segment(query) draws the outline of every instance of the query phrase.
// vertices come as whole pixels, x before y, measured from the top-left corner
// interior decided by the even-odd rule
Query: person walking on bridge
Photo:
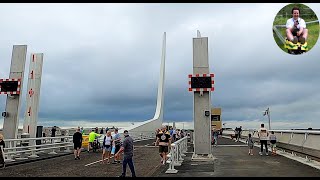
[[[51,137],[55,137],[56,135],[57,127],[55,126],[53,126],[51,130]],[[54,142],[56,140],[52,139],[51,138],[51,142]]]
[[[103,126],[100,130],[100,134],[104,134],[104,129]],[[107,131],[106,132],[107,134]]]
[[[237,126],[234,131],[235,135],[235,142],[237,142],[238,138],[238,131],[239,133],[238,128]],[[232,139],[233,139],[233,138],[232,137]]]
[[[92,128],[92,132],[89,133],[89,140],[88,151],[89,153],[91,148],[92,149],[94,145],[94,142],[96,138],[101,136],[101,135],[96,133],[94,128],[93,130]]]
[[[118,157],[120,153],[124,152],[123,160],[123,164],[122,162],[123,168],[123,170],[121,175],[120,176],[120,177],[124,177],[126,176],[126,172],[127,164],[128,164],[132,174],[132,177],[136,177],[133,161],[133,153],[134,149],[133,144],[133,140],[129,135],[128,131],[126,130],[125,129],[124,134],[125,137],[122,143],[122,145],[120,149],[115,155],[115,157]]]
[[[3,151],[4,146],[5,148],[5,143],[3,139],[4,139],[2,134],[0,134],[0,167],[3,168],[5,167],[4,156]]]
[[[238,131],[237,141],[238,143],[241,137],[242,130],[242,126],[241,126],[237,129]]]
[[[277,138],[275,134],[274,135],[274,131],[271,131],[271,135],[269,137],[271,149],[271,155],[277,155],[276,150],[276,146]]]
[[[167,160],[167,155],[169,151],[169,148],[171,148],[171,137],[169,132],[167,131],[166,126],[162,126],[162,127],[158,134],[157,135],[157,140],[155,146],[159,145],[159,154],[161,157],[161,162],[164,166]]]
[[[247,140],[246,139],[246,143],[248,144],[249,151],[248,149],[248,155],[253,155],[253,153],[254,141],[251,134],[249,132]]]
[[[213,144],[216,148],[217,146],[218,137],[219,133],[219,130],[215,129],[213,129]]]
[[[82,142],[82,134],[80,132],[80,127],[78,127],[76,131],[73,135],[74,151],[75,160],[80,159],[80,155]]]
[[[269,139],[269,134],[268,130],[264,127],[264,124],[261,124],[261,126],[259,130],[258,131],[258,136],[260,140],[261,147],[261,151],[258,153],[261,155],[263,155],[263,145],[265,145],[265,150],[267,157],[268,155],[268,151],[267,142]]]
[[[82,126],[80,129],[80,133],[83,134],[84,134],[84,130]]]
[[[115,153],[116,153],[120,150],[121,144],[121,138],[119,132],[118,134],[118,130],[116,127],[114,130],[114,134],[112,138],[115,144]],[[112,164],[117,164],[118,162],[118,164],[122,163],[120,161],[120,156],[115,156],[114,158],[114,162],[113,160]]]
[[[111,131],[107,131],[105,136],[103,140],[103,144],[102,148],[103,146],[102,160],[102,164],[104,164],[105,155],[107,158],[107,164],[110,164],[111,153],[113,140],[112,141]]]

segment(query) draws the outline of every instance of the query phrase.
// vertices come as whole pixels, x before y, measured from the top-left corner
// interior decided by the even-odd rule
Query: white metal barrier
[[[73,147],[72,136],[62,136],[58,137],[50,137],[32,138],[10,139],[4,139],[6,146],[4,149],[4,154],[5,160],[6,162],[24,159],[40,157],[36,154],[40,153],[44,153],[44,152],[49,150],[50,152],[47,154],[56,154],[55,150],[60,149],[58,150],[63,149],[67,152],[70,152],[70,147]],[[41,144],[37,146],[37,144],[40,140]],[[26,157],[27,153],[31,154],[30,155]]]
[[[315,157],[320,158],[320,145],[319,141],[320,137],[320,131],[310,130],[269,130],[269,135],[271,131],[273,131],[277,138],[277,145],[278,147],[287,149],[291,151],[302,153],[308,155],[306,156],[311,156]],[[258,131],[256,130],[243,130],[241,134],[241,137],[247,138],[249,133],[251,133],[251,134],[254,139],[258,139]],[[231,135],[235,132],[232,130],[224,130],[222,135],[229,136]]]
[[[48,137],[30,138],[8,139],[4,139],[6,147],[3,148],[3,154],[5,162],[10,162],[18,160],[26,159],[31,158],[37,158],[41,154],[58,154],[58,152],[72,152],[73,148],[73,136],[61,136],[57,137]],[[129,135],[134,139],[135,142],[144,140],[155,139],[155,135],[152,134],[155,132],[141,132],[137,133],[133,133]],[[99,139],[99,142],[102,144],[104,136],[103,134]],[[39,144],[38,146],[36,142],[42,142]],[[120,136],[123,137],[123,136],[120,132]]]
[[[169,167],[167,171],[164,173],[176,173],[179,171],[174,168],[176,166],[181,166],[181,164],[183,161],[184,160],[183,157],[187,155],[183,154],[187,152],[187,148],[188,136],[186,136],[171,144],[171,147],[169,155],[168,153],[169,160],[166,162],[169,163]]]

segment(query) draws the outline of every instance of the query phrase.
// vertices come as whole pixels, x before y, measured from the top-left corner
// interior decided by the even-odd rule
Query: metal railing
[[[187,148],[188,136],[186,136],[184,137],[173,143],[172,142],[170,152],[168,155],[169,159],[168,159],[167,163],[169,163],[169,167],[167,171],[164,173],[176,173],[179,171],[174,168],[176,166],[181,166],[181,164],[183,161],[184,160],[183,157],[187,155],[183,154],[187,152]]]
[[[72,136],[62,136],[58,137],[51,137],[31,138],[9,139],[4,139],[6,146],[4,149],[4,157],[6,162],[11,161],[22,159],[35,158],[40,157],[36,154],[48,152],[48,154],[57,154],[57,150],[61,151],[63,149],[67,152],[71,152],[70,147],[74,146],[73,145],[72,140]],[[39,141],[42,143],[38,145],[37,145]],[[27,156],[25,156],[29,153],[31,155]]]
[[[8,139],[4,140],[6,147],[3,148],[3,155],[5,162],[10,162],[18,160],[26,159],[31,158],[37,158],[41,155],[46,154],[58,154],[58,152],[64,152],[71,153],[73,149],[72,150],[73,144],[73,136],[61,136],[57,137],[50,137],[30,138]],[[144,140],[155,139],[154,132],[149,132],[145,132],[133,133],[129,135],[134,139],[135,142]],[[98,138],[99,142],[102,144],[104,138],[104,134]],[[119,133],[122,137],[124,136],[120,133]],[[82,149],[86,149],[83,146]]]
[[[311,157],[320,158],[320,145],[319,141],[320,137],[320,131],[306,130],[269,130],[269,135],[271,131],[273,131],[277,138],[277,147],[283,149],[284,149],[292,153],[298,153],[302,154],[306,156],[306,158]],[[247,138],[249,133],[250,133],[255,141],[259,142],[258,131],[256,130],[243,130],[241,134],[241,137]],[[223,133],[224,136],[234,136],[234,133],[235,134],[233,130],[224,130]]]

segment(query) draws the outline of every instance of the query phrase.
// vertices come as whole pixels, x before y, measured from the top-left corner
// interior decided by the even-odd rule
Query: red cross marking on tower
[[[32,87],[28,92],[28,93],[30,96],[31,98],[34,93],[34,90],[33,92]]]

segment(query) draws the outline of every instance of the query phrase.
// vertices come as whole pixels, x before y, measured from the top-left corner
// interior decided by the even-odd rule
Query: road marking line
[[[151,147],[159,147],[157,146],[152,145],[148,146],[149,145],[145,146],[133,146],[136,148],[137,147],[138,148]]]
[[[87,166],[103,161],[101,160],[97,161],[84,165]],[[115,156],[111,156],[110,159],[114,157]],[[107,158],[103,159],[106,160],[107,160]]]
[[[241,145],[243,144],[239,145],[235,145],[229,144],[231,145],[217,145],[217,147],[221,146],[222,147],[240,147],[249,146],[247,145]]]

